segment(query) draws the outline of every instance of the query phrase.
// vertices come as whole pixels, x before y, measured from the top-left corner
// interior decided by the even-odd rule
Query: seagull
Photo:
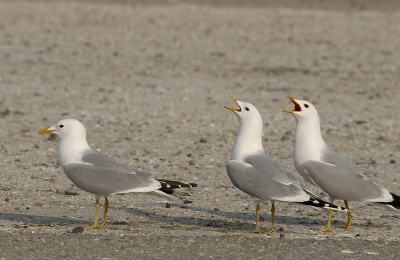
[[[256,199],[256,220],[255,233],[271,233],[275,231],[275,201],[299,203],[319,208],[324,208],[342,211],[347,211],[345,209],[324,201],[318,198],[305,188],[292,174],[289,169],[282,164],[275,158],[265,152],[262,143],[262,129],[263,125],[261,116],[258,110],[251,103],[242,102],[231,96],[233,100],[240,108],[235,108],[224,106],[227,109],[231,110],[237,117],[240,123],[240,127],[235,140],[231,154],[231,158],[227,164],[227,173],[232,183],[240,190],[250,195]],[[271,210],[271,229],[261,232],[259,226],[260,202],[271,201],[272,205]]]
[[[353,216],[352,217],[348,203],[350,201],[366,201],[384,204],[395,210],[400,210],[400,198],[397,194],[392,193],[364,175],[330,148],[325,142],[322,137],[320,127],[320,121],[318,113],[314,105],[307,101],[297,100],[290,95],[286,95],[295,105],[294,110],[281,110],[293,115],[297,123],[295,135],[295,141],[293,158],[295,167],[302,177],[310,183],[320,188],[328,194],[331,204],[336,199],[343,200],[346,208],[348,217],[346,223],[337,227],[346,229],[350,227]],[[332,211],[329,209],[328,221],[327,226],[318,229],[325,231],[330,231],[332,215]]]
[[[177,181],[161,180],[154,179],[154,173],[144,172],[127,168],[122,165],[113,159],[91,148],[87,142],[86,137],[86,130],[83,124],[77,120],[73,119],[64,119],[59,121],[54,125],[49,128],[39,130],[37,134],[48,134],[53,133],[59,136],[58,155],[61,167],[69,179],[79,188],[87,192],[94,194],[96,198],[94,224],[84,227],[84,229],[101,228],[106,224],[109,203],[108,196],[131,193],[143,193],[157,196],[169,199],[173,197],[174,189],[182,187],[196,187],[198,184]],[[98,224],[98,217],[101,197],[105,198],[104,216],[102,222]]]

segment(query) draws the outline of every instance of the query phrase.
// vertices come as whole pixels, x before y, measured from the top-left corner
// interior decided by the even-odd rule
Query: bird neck
[[[86,140],[86,138],[73,138],[65,140],[60,138],[59,144],[58,147],[58,152],[60,163],[63,169],[66,163],[77,162],[81,162],[82,154],[82,152],[88,149],[92,149],[88,144]]]
[[[317,120],[310,120],[306,122],[298,121],[297,123],[295,136],[294,155],[294,159],[296,168],[300,165],[309,160],[321,160],[321,152],[326,145],[322,137],[320,126],[320,121],[318,117]]]
[[[253,127],[250,125],[245,125],[241,124],[236,138],[233,147],[231,154],[231,160],[244,161],[245,157],[251,154],[256,154],[261,152],[264,153],[264,150],[262,146],[262,138],[261,140],[262,132],[262,127]]]

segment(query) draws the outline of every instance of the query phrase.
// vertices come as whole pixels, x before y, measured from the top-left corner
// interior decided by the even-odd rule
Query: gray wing
[[[330,149],[326,149],[321,158],[323,162],[315,161],[308,161],[304,163],[303,167],[306,172],[310,176],[317,186],[332,196],[339,199],[353,201],[391,201],[392,197],[386,189],[380,186],[375,182],[371,180],[360,172],[349,163],[340,157],[340,156]]]
[[[278,182],[286,184],[296,183],[301,184],[299,180],[291,173],[289,169],[280,162],[274,157],[265,153],[260,155],[252,156],[245,158],[244,162],[251,164],[255,168],[268,174],[271,178]]]
[[[273,157],[256,155],[258,156],[251,156],[246,158],[244,163],[234,160],[230,160],[227,165],[228,176],[232,182],[237,188],[250,195],[261,200],[272,200],[294,202],[299,202],[306,201],[311,197],[305,193],[301,185],[290,172]]]
[[[64,167],[64,171],[69,179],[79,188],[88,192],[96,194],[105,195],[120,194],[134,192],[150,192],[158,189],[162,186],[158,181],[153,178],[154,174],[146,172],[136,171],[130,169],[123,166],[116,161],[105,155],[92,150],[91,152],[84,154],[82,158],[82,163],[67,163]]]

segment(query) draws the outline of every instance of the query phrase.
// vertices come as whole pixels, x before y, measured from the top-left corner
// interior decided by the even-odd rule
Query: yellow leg
[[[272,203],[271,212],[271,229],[265,231],[262,233],[271,233],[275,232],[275,218],[274,220],[275,208],[274,203]]]
[[[258,204],[256,207],[256,226],[254,231],[252,232],[255,233],[261,233],[260,230],[259,223],[260,207]]]
[[[86,226],[85,225],[84,229],[92,229],[98,227],[98,216],[100,205],[99,200],[96,199],[95,209],[95,213],[94,222],[92,225]]]
[[[347,214],[348,218],[346,222],[342,225],[336,227],[338,228],[342,228],[347,229],[350,227],[352,220],[353,216],[352,216],[348,205],[348,201],[344,200],[344,202],[345,206],[348,211]]]
[[[101,222],[98,226],[99,228],[104,226],[105,225],[107,220],[107,216],[108,210],[109,202],[107,198],[105,198],[105,204],[104,215],[102,223]]]
[[[316,227],[311,229],[324,231],[326,232],[330,232],[331,227],[332,215],[333,211],[334,210],[330,209],[329,208],[328,219],[326,227]]]

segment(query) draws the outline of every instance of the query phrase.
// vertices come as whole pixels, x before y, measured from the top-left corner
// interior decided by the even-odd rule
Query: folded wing
[[[68,163],[64,166],[64,170],[69,179],[78,187],[88,192],[96,194],[105,195],[121,194],[133,192],[150,192],[159,189],[161,185],[154,177],[153,173],[137,171],[125,167],[106,155],[93,151],[82,155],[82,162],[78,163]]]
[[[330,163],[315,161],[306,161],[303,166],[305,171],[312,179],[316,185],[333,197],[351,201],[378,201],[376,202],[392,201],[393,199],[388,191],[356,170],[355,168],[350,165],[343,164],[339,166]]]
[[[265,155],[257,155],[245,158],[245,163],[240,162],[238,161],[230,160],[227,165],[227,169],[228,175],[232,182],[237,188],[254,197],[263,200],[272,200],[292,202],[297,202],[309,200],[310,196],[305,193],[301,185],[289,171],[289,170],[272,157]]]

